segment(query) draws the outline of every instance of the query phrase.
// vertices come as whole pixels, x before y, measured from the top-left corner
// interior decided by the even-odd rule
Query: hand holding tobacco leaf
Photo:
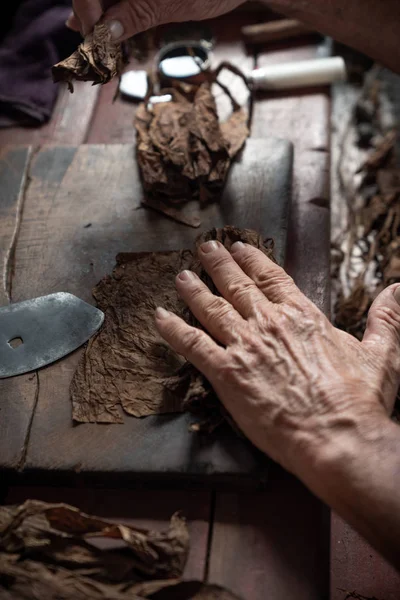
[[[108,82],[114,77],[120,74],[124,65],[122,45],[118,43],[115,43],[112,39],[109,28],[103,24],[97,24],[92,33],[88,34],[75,52],[68,58],[55,65],[52,70],[53,78],[55,82],[66,81],[68,84],[70,91],[73,91],[73,80],[87,81],[91,81],[95,84],[103,84]]]

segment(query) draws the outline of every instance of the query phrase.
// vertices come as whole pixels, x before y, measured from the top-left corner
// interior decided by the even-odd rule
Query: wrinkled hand
[[[201,261],[223,297],[215,297],[194,273],[186,271],[177,276],[177,291],[210,335],[187,324],[176,316],[160,308],[156,312],[156,324],[161,335],[177,352],[183,355],[205,375],[241,430],[260,449],[297,475],[313,460],[321,449],[326,448],[345,431],[358,430],[363,422],[367,433],[392,411],[399,382],[400,364],[399,340],[400,326],[400,286],[391,286],[381,293],[371,309],[366,333],[362,342],[333,327],[325,316],[300,291],[289,276],[257,249],[239,242],[233,245],[230,254],[218,241],[204,243],[199,252]]]
[[[195,20],[202,20],[215,17],[230,11],[242,4],[244,0],[136,0],[122,0],[118,2],[111,0],[73,0],[74,13],[66,23],[69,27],[86,35],[91,31],[96,23],[103,17],[105,21],[110,24],[111,33],[116,41],[122,41],[136,34],[156,26],[168,23]]]

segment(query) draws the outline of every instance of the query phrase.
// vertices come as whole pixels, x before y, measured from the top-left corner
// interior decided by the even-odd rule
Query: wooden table
[[[349,529],[344,530],[340,522],[333,522],[332,568],[332,590],[329,582],[330,512],[298,482],[276,467],[272,472],[268,491],[260,493],[235,493],[194,490],[98,490],[91,488],[14,487],[3,491],[6,502],[18,502],[30,497],[71,503],[95,514],[124,519],[143,526],[162,527],[174,511],[181,509],[188,518],[191,536],[191,552],[185,576],[222,584],[248,600],[319,600],[330,597],[334,600],[341,600],[345,595],[336,588],[355,588],[360,582],[346,568],[336,550],[339,534],[347,534],[348,552],[359,547],[357,539],[349,543]],[[295,145],[294,187],[286,266],[300,287],[325,313],[329,314],[329,127],[330,107],[328,89],[316,89],[301,93],[258,97],[255,104],[252,138],[274,135],[290,139]],[[102,144],[132,142],[134,138],[132,125],[133,106],[119,101],[112,105],[116,82],[101,88],[77,84],[74,96],[62,87],[51,123],[40,129],[0,130],[0,146],[20,144],[38,147],[44,144],[71,145],[90,143]],[[228,58],[242,68],[282,61],[315,57],[321,50],[321,40],[309,38],[292,42],[290,46],[254,49],[247,55],[239,40],[240,25],[260,21],[260,15],[244,12],[211,22],[218,41],[215,61]],[[24,185],[12,205],[1,206],[0,238],[2,242],[0,292],[1,304],[14,299],[14,273],[18,266],[14,264],[14,254],[24,210]],[[371,573],[366,573],[360,593],[367,589],[384,600],[395,600],[395,588],[375,589]],[[18,396],[35,405],[38,397],[28,398],[30,375],[22,380]],[[37,238],[31,240],[33,251],[40,252],[44,233],[37,231]],[[29,435],[20,453],[21,465],[24,460],[29,442]],[[386,580],[395,585],[393,573],[386,569]],[[382,561],[375,559],[376,568],[382,572]],[[33,415],[26,413],[28,431]],[[12,412],[6,417],[11,420],[16,417]]]

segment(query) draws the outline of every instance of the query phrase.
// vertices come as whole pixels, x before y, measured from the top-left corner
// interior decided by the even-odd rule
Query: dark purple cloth
[[[49,120],[57,96],[58,86],[53,83],[51,75],[51,66],[74,51],[81,37],[66,28],[65,22],[71,11],[71,0],[22,0],[14,18],[11,29],[0,45],[0,127],[18,124],[29,125],[43,124]]]

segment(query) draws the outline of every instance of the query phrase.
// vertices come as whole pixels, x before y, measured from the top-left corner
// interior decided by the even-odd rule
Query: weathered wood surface
[[[329,129],[330,107],[329,89],[321,88],[285,95],[259,95],[255,103],[253,133],[253,137],[263,137],[267,135],[284,136],[294,144],[294,174],[290,232],[285,265],[303,292],[328,315],[330,310],[330,284],[329,280],[330,264],[329,244],[330,232],[329,188]],[[323,47],[305,45],[298,49],[283,49],[259,56],[257,63],[260,67],[289,60],[314,58]]]
[[[321,600],[328,597],[328,546],[327,513],[321,510],[321,503],[314,497],[297,481],[281,471],[270,479],[268,491],[251,495],[243,494],[218,494],[211,546],[209,581],[230,587],[242,597],[251,600],[279,600],[284,598],[289,600]]]
[[[3,148],[0,153],[0,306],[4,306],[14,300],[14,292],[12,288],[13,272],[15,265],[15,251],[20,228],[27,187],[29,183],[27,176],[28,166],[32,156],[30,147],[25,148]],[[13,469],[17,469],[26,451],[25,443],[29,436],[31,420],[37,399],[36,388],[36,374],[23,375],[16,380],[9,380],[0,382],[0,453],[2,466]]]
[[[400,596],[400,573],[390,565],[360,536],[346,523],[336,515],[332,513],[331,560],[331,600],[342,600],[345,596],[342,590],[349,592],[355,591],[368,598],[376,598],[380,600],[398,600]]]
[[[60,84],[60,89],[51,120],[46,124],[38,128],[13,127],[0,130],[0,147],[10,144],[19,144],[23,145],[30,144],[34,146],[48,143],[62,145],[77,145],[85,142],[100,91],[100,86],[92,86],[83,82],[76,82],[73,95],[68,90],[66,84]]]
[[[153,211],[140,208],[142,190],[132,145],[85,145],[78,147],[43,147],[32,159],[29,173],[30,183],[25,195],[24,211],[16,246],[13,285],[13,300],[16,301],[65,290],[91,303],[91,289],[106,274],[111,272],[118,252],[170,250],[191,247],[198,231],[178,224]],[[239,440],[229,427],[207,440],[188,432],[188,425],[193,418],[188,415],[139,419],[126,416],[125,425],[72,425],[69,386],[81,355],[80,350],[61,361],[38,372],[36,384],[37,406],[33,419],[24,471],[40,473],[48,479],[56,475],[74,477],[78,472],[85,476],[93,475],[103,482],[111,477],[133,481],[139,477],[170,479],[174,477],[200,478],[210,486],[219,478],[264,480],[268,461],[247,443]],[[291,147],[285,140],[250,140],[240,159],[233,167],[221,202],[210,205],[201,212],[202,230],[229,224],[258,229],[263,235],[275,238],[278,258],[282,259],[286,241],[286,229],[290,195]],[[0,395],[3,386],[18,387],[18,379],[0,382]]]
[[[269,482],[268,492],[251,498],[244,494],[217,495],[210,561],[210,580],[225,585],[233,581],[233,590],[252,600],[279,599],[307,600],[327,598],[329,593],[328,585],[329,511],[297,482],[282,475]],[[262,138],[271,134],[290,139],[294,146],[294,176],[291,215],[286,258],[286,266],[302,290],[328,315],[329,307],[329,97],[327,88],[303,93],[297,91],[289,95],[267,94],[257,96],[254,106],[252,137]],[[257,66],[316,57],[318,46],[307,44],[298,48],[277,47],[272,53],[258,55]]]

